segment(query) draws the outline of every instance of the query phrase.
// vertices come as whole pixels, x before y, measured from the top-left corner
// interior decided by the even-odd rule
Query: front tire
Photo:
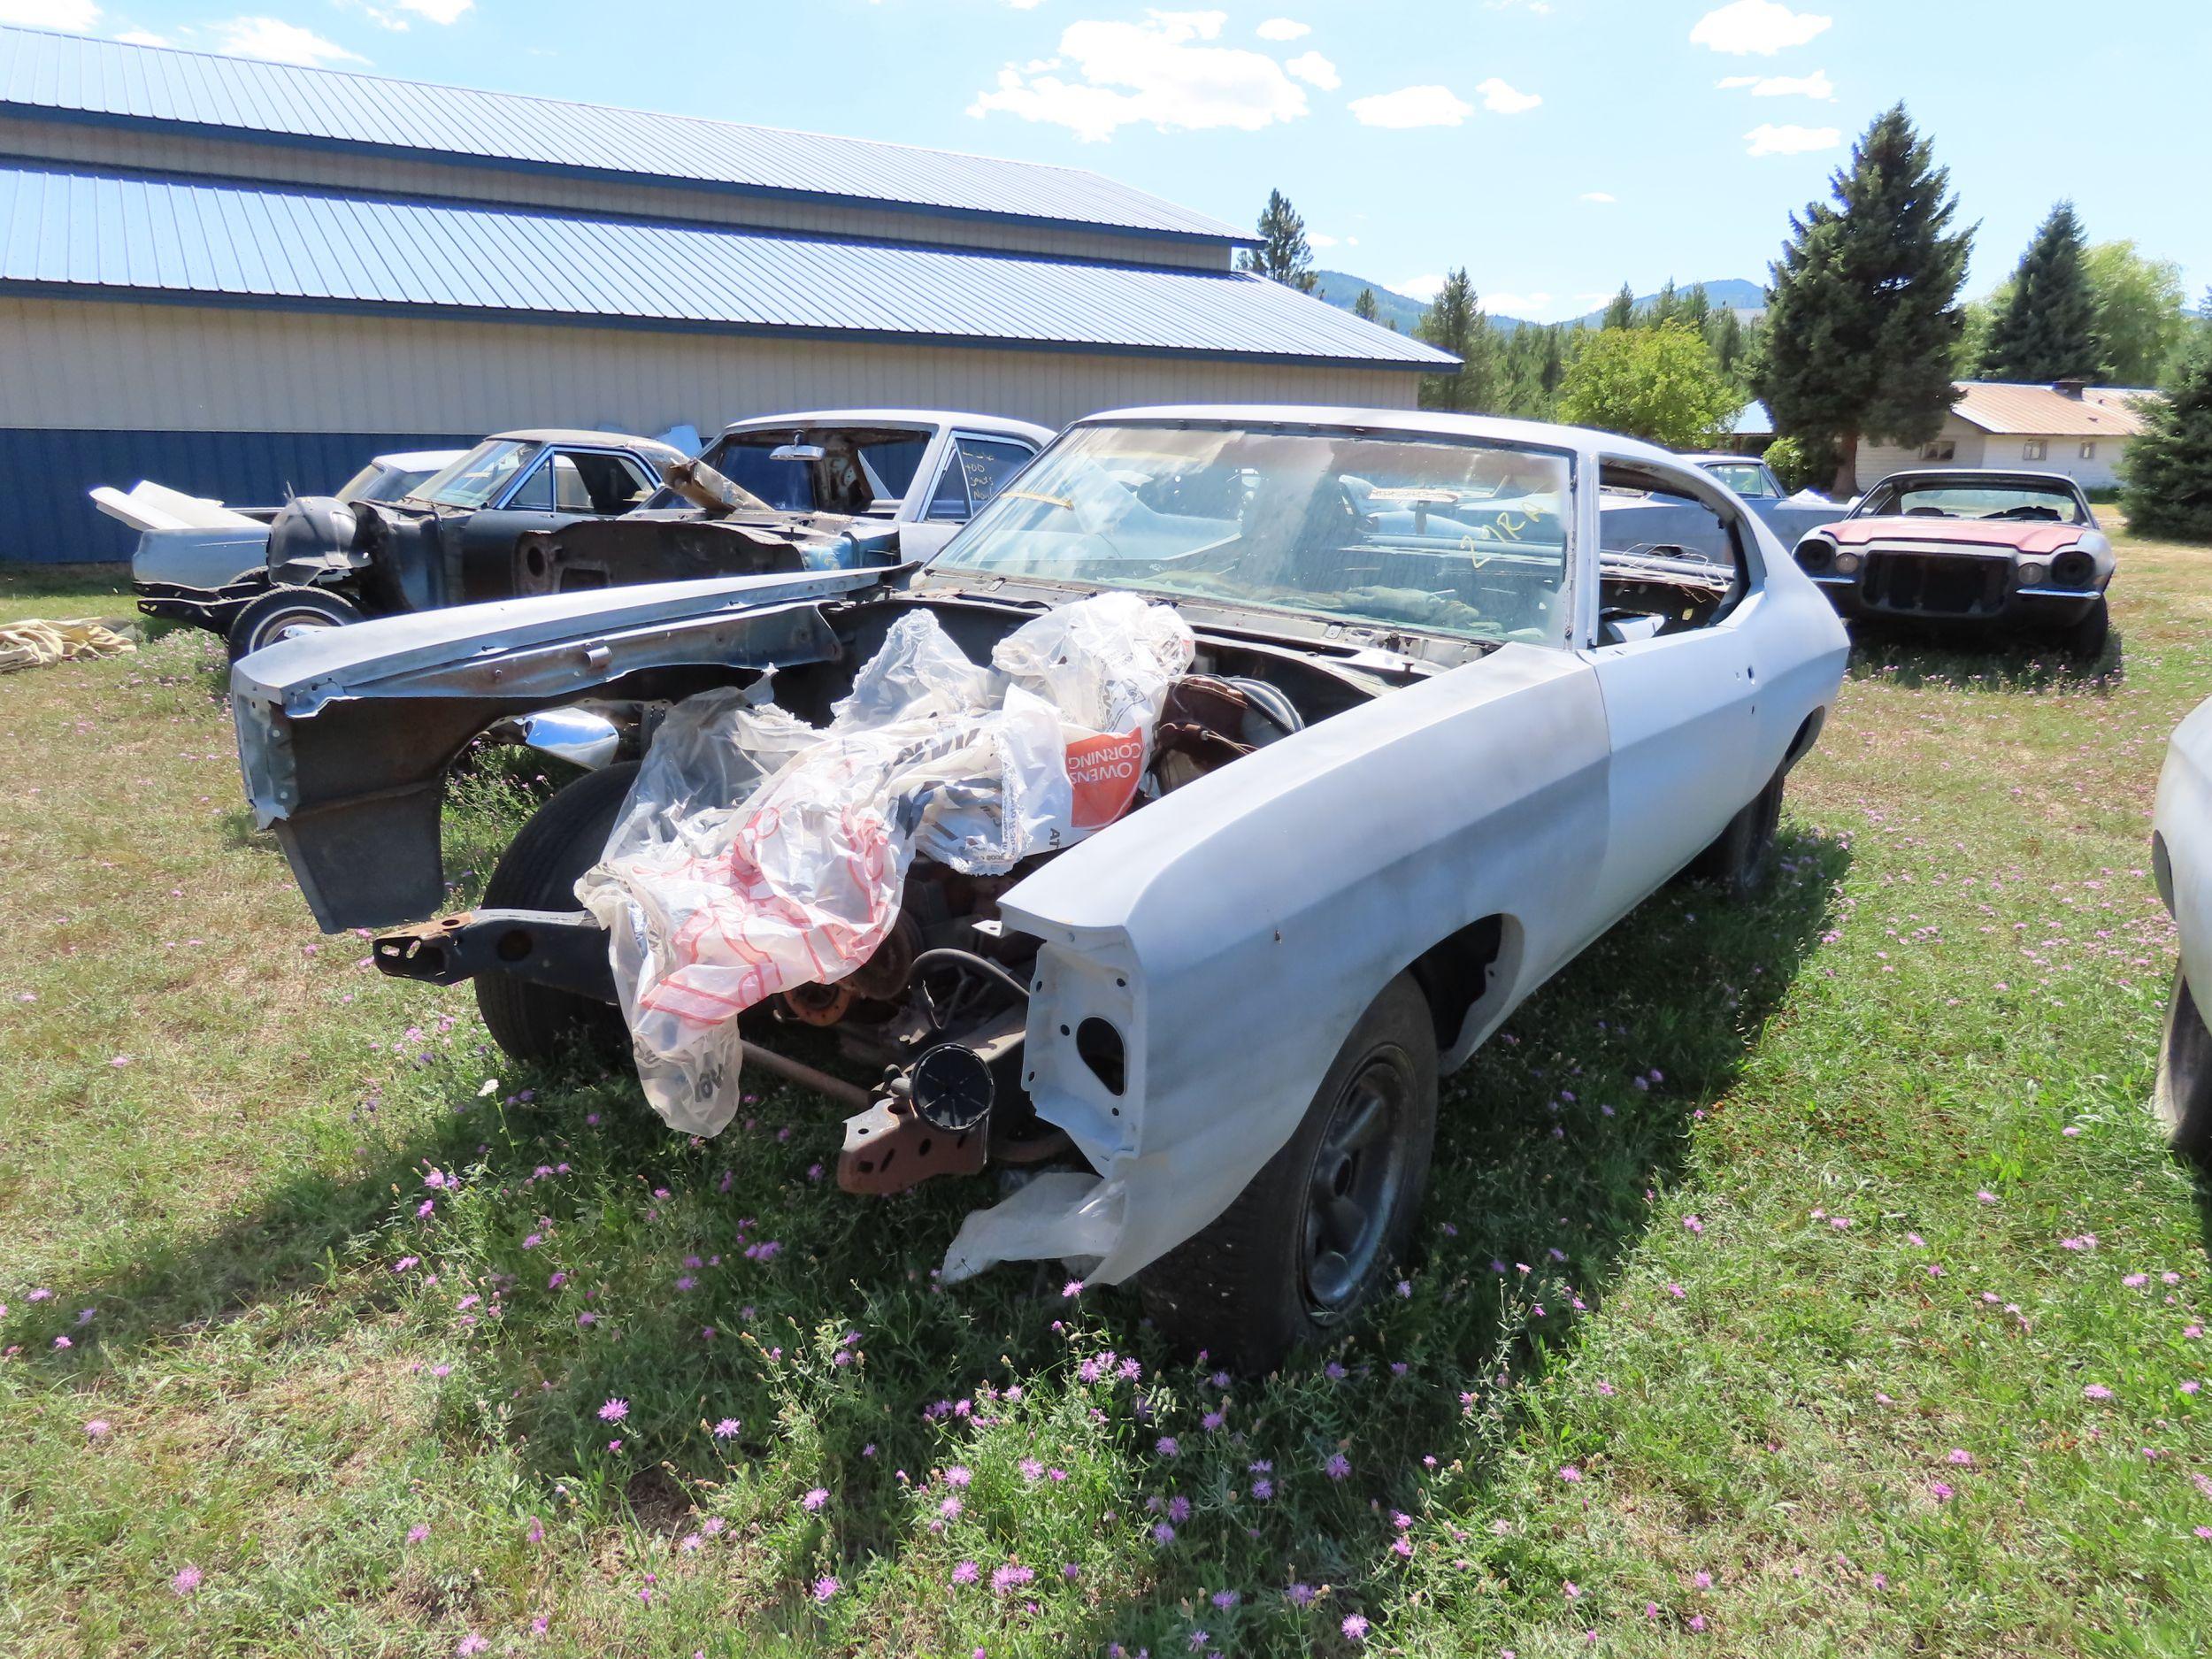
[[[1369,1007],[1342,1046],[1294,1133],[1218,1218],[1145,1271],[1139,1282],[1146,1311],[1175,1346],[1187,1352],[1201,1349],[1238,1371],[1254,1374],[1274,1369],[1299,1345],[1325,1341],[1348,1329],[1409,1244],[1430,1173],[1437,1108],[1437,1050],[1431,1010],[1415,981],[1402,974]]]
[[[1763,886],[1771,866],[1787,770],[1778,772],[1756,797],[1732,818],[1718,838],[1693,861],[1686,872],[1691,879],[1714,883],[1730,898],[1746,898]]]
[[[572,911],[580,909],[574,892],[575,881],[599,861],[638,770],[635,762],[587,773],[557,791],[532,816],[503,854],[483,891],[481,907]],[[479,973],[474,982],[480,1010],[494,1040],[509,1056],[526,1062],[549,1062],[579,1045],[611,1055],[620,1052],[627,1033],[618,1009],[611,1004],[500,972]]]
[[[341,595],[318,588],[287,586],[273,588],[249,603],[234,619],[226,635],[230,659],[234,662],[280,640],[303,633],[346,626],[363,619],[363,612]]]
[[[2100,661],[2106,653],[2109,633],[2109,613],[2107,597],[2100,594],[2090,611],[2062,631],[2060,642],[2064,653],[2078,663],[2091,664]]]
[[[2201,1166],[2212,1167],[2212,1037],[2185,975],[2177,969],[2161,1053],[2154,1094],[2154,1107],[2172,1150]]]

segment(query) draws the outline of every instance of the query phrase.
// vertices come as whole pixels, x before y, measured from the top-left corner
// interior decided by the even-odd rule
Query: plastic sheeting
[[[1126,810],[1148,758],[1151,734],[1169,686],[1190,668],[1194,638],[1172,609],[1114,592],[1054,609],[1000,641],[987,668],[971,662],[926,610],[902,615],[823,728],[811,728],[750,692],[712,690],[678,704],[659,729],[600,862],[577,883],[577,898],[609,930],[611,964],[649,1102],[674,1130],[707,1136],[720,1132],[737,1110],[741,1011],[799,984],[835,982],[866,962],[894,925],[907,871],[918,853],[970,874],[1003,874],[1024,857],[1071,844]]]

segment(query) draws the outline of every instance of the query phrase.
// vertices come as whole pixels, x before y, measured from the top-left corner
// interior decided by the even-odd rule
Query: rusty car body
[[[664,475],[664,488],[640,510],[611,520],[580,520],[525,534],[516,541],[511,593],[530,595],[651,581],[927,558],[1050,440],[1049,429],[1002,417],[939,410],[850,409],[760,416],[726,426],[694,462]]]
[[[1013,631],[1084,595],[1123,592],[1172,605],[1194,641],[1126,814],[1072,846],[981,877],[915,860],[895,929],[860,970],[750,1009],[745,1059],[823,1087],[851,1112],[839,1179],[862,1192],[1002,1166],[1024,1184],[967,1217],[946,1258],[949,1279],[1007,1259],[1068,1259],[1093,1284],[1134,1279],[1172,1337],[1250,1367],[1343,1328],[1405,1247],[1425,1182],[1440,1073],[1463,1064],[1521,1002],[1644,897],[1686,868],[1745,887],[1767,862],[1786,772],[1809,749],[1839,690],[1847,643],[1833,611],[1741,500],[1667,452],[1605,433],[1429,412],[1201,406],[1118,411],[1079,421],[927,564],[745,575],[449,609],[282,642],[236,664],[233,700],[248,791],[326,930],[408,923],[373,948],[385,972],[445,984],[472,977],[492,1033],[512,1053],[550,1057],[580,1035],[621,1038],[607,933],[576,901],[635,773],[608,766],[557,794],[517,838],[474,911],[441,918],[440,819],[448,762],[488,723],[592,697],[612,704],[743,696],[819,724],[900,621],[921,611],[979,664]],[[1655,549],[1604,544],[1604,486],[1665,491],[1702,509],[1706,531]],[[782,1049],[790,1035],[831,1043],[877,1084],[859,1088]]]
[[[2103,652],[2109,626],[2106,593],[2115,571],[2115,552],[2077,482],[2061,473],[1932,467],[1891,473],[1870,488],[1846,518],[1806,534],[1795,547],[1795,559],[1845,617],[2052,636],[2073,656],[2092,660]]]

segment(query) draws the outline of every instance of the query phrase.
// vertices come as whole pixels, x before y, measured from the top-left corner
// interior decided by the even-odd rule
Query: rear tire
[[[363,619],[363,612],[341,595],[318,588],[286,586],[274,588],[253,599],[235,616],[226,635],[230,659],[234,662],[277,641],[300,633],[347,626]]]
[[[1437,1108],[1437,1055],[1432,1010],[1412,978],[1401,974],[1369,1007],[1342,1046],[1294,1133],[1218,1218],[1143,1271],[1139,1283],[1146,1311],[1179,1349],[1199,1350],[1247,1374],[1273,1370],[1299,1345],[1324,1341],[1347,1330],[1409,1244],[1430,1173]]]
[[[598,862],[638,770],[636,763],[625,763],[585,774],[561,788],[530,818],[501,857],[481,895],[481,907],[572,911],[580,909],[573,892],[577,879]],[[611,1056],[621,1052],[627,1034],[618,1007],[500,972],[486,972],[474,979],[478,1006],[493,1040],[517,1061],[552,1061],[580,1044]]]
[[[1754,800],[1732,818],[1718,838],[1694,859],[1686,872],[1691,879],[1714,883],[1730,898],[1747,897],[1763,885],[1770,869],[1786,775],[1786,770],[1778,772]]]
[[[2201,1166],[2212,1167],[2212,1037],[2185,976],[2177,969],[2161,1054],[2154,1094],[2154,1107],[2172,1150]]]
[[[2105,656],[2109,636],[2109,611],[2107,597],[2100,594],[2090,611],[2062,631],[2060,641],[2062,649],[2073,660],[2085,664],[2094,664]]]

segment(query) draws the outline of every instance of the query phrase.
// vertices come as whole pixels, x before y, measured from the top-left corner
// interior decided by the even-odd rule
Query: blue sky
[[[2094,239],[2125,237],[2181,265],[2193,303],[2212,277],[2205,65],[2212,60],[2212,4],[2190,0],[1266,0],[1186,9],[1068,0],[727,0],[718,6],[625,6],[577,0],[0,0],[0,19],[425,79],[859,135],[1090,167],[1243,226],[1276,186],[1305,214],[1320,261],[1417,294],[1449,265],[1465,264],[1492,310],[1548,319],[1587,311],[1619,284],[1763,276],[1792,211],[1816,194],[1870,116],[1902,96],[1952,171],[1966,220],[1981,220],[1970,292],[2001,279],[2055,198],[2071,196]]]

